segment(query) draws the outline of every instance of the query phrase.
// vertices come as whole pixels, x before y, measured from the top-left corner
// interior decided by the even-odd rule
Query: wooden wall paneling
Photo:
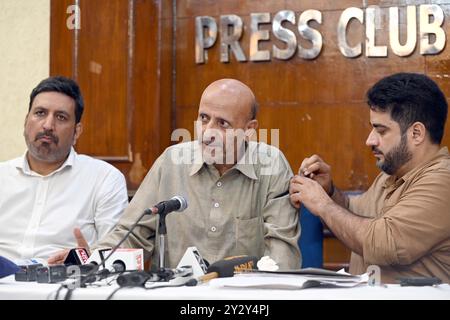
[[[335,170],[336,180],[340,187],[346,190],[354,190],[368,187],[379,171],[375,166],[373,157],[364,144],[369,131],[368,124],[369,120],[365,98],[365,94],[369,87],[383,76],[397,72],[428,72],[432,77],[425,64],[425,59],[431,60],[447,61],[446,53],[436,56],[425,57],[419,54],[419,43],[413,55],[406,58],[397,56],[388,48],[388,58],[368,58],[363,55],[353,59],[346,58],[339,51],[335,40],[337,36],[337,24],[343,8],[355,5],[355,1],[348,1],[334,5],[323,3],[323,23],[315,26],[324,36],[324,45],[320,56],[312,61],[304,60],[296,56],[288,61],[252,62],[238,63],[232,55],[230,63],[219,63],[219,47],[220,35],[214,46],[208,50],[208,63],[197,66],[194,61],[194,19],[196,15],[211,13],[219,24],[219,13],[235,13],[244,20],[244,34],[240,43],[248,59],[249,28],[250,20],[248,12],[265,12],[267,1],[248,10],[249,1],[234,11],[222,11],[218,4],[206,1],[191,1],[180,3],[177,19],[177,54],[176,69],[177,77],[176,94],[176,114],[188,114],[195,119],[195,113],[202,90],[211,82],[222,77],[234,77],[247,83],[254,91],[261,105],[260,122],[262,128],[279,128],[281,138],[280,145],[295,171],[305,156],[315,153],[323,153],[331,155],[327,159]],[[378,45],[389,45],[387,8],[383,8],[376,39]],[[300,122],[307,116],[304,110],[310,110],[325,117],[306,129],[289,124],[293,121]],[[352,22],[348,35],[350,43],[354,44],[365,39],[364,26],[357,22]],[[321,8],[311,4],[288,1],[289,5],[272,8],[274,13],[279,9]],[[192,119],[177,117],[177,127],[192,127]],[[351,133],[351,137],[341,137],[342,130],[334,129],[345,123],[345,130]],[[273,38],[269,41],[260,43],[260,49],[270,49],[272,43],[276,42]],[[310,137],[314,143],[302,139],[306,136]],[[365,183],[357,183],[361,176],[365,179]],[[347,104],[353,112],[345,112]],[[400,7],[404,10],[406,5],[400,2]],[[393,3],[381,2],[386,7]],[[404,38],[405,29],[403,25],[401,32]],[[346,170],[341,174],[341,167]],[[355,149],[355,141],[359,147]],[[442,77],[442,82],[448,79]]]
[[[160,112],[160,94],[162,90],[160,82],[161,45],[161,6],[159,1],[127,0],[85,0],[69,1],[51,0],[51,75],[61,74],[72,77],[78,81],[84,96],[86,107],[82,122],[85,129],[76,147],[78,151],[108,161],[117,167],[126,175],[129,191],[136,190],[153,162],[166,146],[166,138],[160,143],[161,134],[165,136],[169,130],[167,125],[162,125],[165,129],[160,131],[160,123],[170,123],[171,114],[164,110]],[[78,4],[81,12],[81,30],[70,30],[66,27],[67,5]],[[165,76],[165,82],[171,81],[170,77]]]
[[[289,10],[293,10],[299,13],[309,9],[313,9],[321,11],[341,11],[345,9],[350,7],[354,7],[361,8],[366,1],[356,0],[342,0],[338,1],[320,0],[304,0],[300,1],[294,0],[285,0],[285,5]]]
[[[348,272],[349,263],[351,254],[351,251],[337,239],[332,235],[328,237],[324,237],[323,244],[323,268],[337,271],[343,268]]]
[[[135,28],[134,31],[134,59],[131,84],[133,100],[133,120],[131,121],[132,135],[134,144],[133,153],[133,163],[128,174],[129,184],[132,189],[137,189],[143,179],[161,150],[160,137],[161,139],[160,126],[160,93],[161,89],[160,84],[160,40],[161,8],[159,4],[151,1],[134,1]]]
[[[85,118],[83,122],[85,126],[85,130],[79,141],[78,150],[102,159],[117,162],[132,162],[129,119],[132,115],[131,96],[131,86],[133,57],[133,39],[132,34],[134,29],[130,5],[133,1],[114,0],[110,1],[86,0],[80,0],[81,18],[81,29],[77,34],[76,63],[76,72],[75,76],[79,83],[86,101]]]
[[[450,49],[448,45],[450,34],[450,22],[448,21],[450,16],[450,0],[445,4],[439,5],[443,8],[445,15],[445,23],[447,27],[445,29],[447,38],[447,42],[446,47],[442,53],[438,55],[425,57],[425,68],[427,75],[431,77],[440,87],[443,91],[447,98],[447,102],[450,106]],[[448,116],[443,139],[441,145],[450,147],[450,112]]]
[[[51,5],[50,26],[50,75],[60,75],[68,77],[73,77],[74,46],[74,32],[66,27],[66,23],[68,16],[66,12],[67,8],[75,3],[75,0],[52,0],[50,4]]]
[[[203,89],[214,80],[226,77],[238,78],[252,88],[261,106],[259,117],[261,129],[280,129],[280,148],[284,152],[295,172],[303,158],[314,153],[320,154],[332,167],[336,185],[345,190],[366,190],[379,172],[375,165],[375,160],[365,142],[370,129],[368,108],[365,101],[365,94],[369,87],[384,76],[397,72],[425,72],[439,82],[446,94],[450,94],[448,74],[448,51],[437,56],[420,56],[419,35],[414,53],[407,58],[396,56],[389,47],[388,6],[399,6],[404,11],[406,5],[423,4],[423,1],[369,1],[367,5],[377,5],[381,7],[376,34],[376,45],[388,45],[388,57],[381,58],[365,57],[365,26],[357,21],[351,21],[347,34],[348,40],[352,46],[362,41],[363,51],[361,56],[351,59],[344,57],[337,47],[337,24],[343,9],[364,6],[361,1],[352,0],[335,2],[325,1],[246,1],[239,4],[235,1],[220,2],[199,0],[177,2],[177,23],[176,74],[176,127],[192,128],[192,122],[196,117],[198,102]],[[295,10],[297,16],[306,9],[316,9],[322,12],[322,24],[311,23],[323,35],[323,46],[321,54],[314,60],[304,60],[296,55],[288,61],[278,61],[272,58],[270,62],[237,62],[232,53],[230,63],[220,63],[219,58],[220,33],[214,46],[208,50],[208,61],[200,66],[194,63],[194,22],[196,16],[205,15],[214,17],[218,25],[220,14],[235,14],[241,17],[244,23],[244,32],[239,44],[249,60],[250,12],[270,12],[272,20],[274,14],[281,9]],[[324,259],[326,267],[335,268],[348,262],[350,251],[331,235],[324,240]],[[272,44],[283,45],[271,34],[271,41],[262,41],[259,45],[260,50],[270,50]],[[290,26],[300,44],[308,48],[309,43],[299,38],[297,26]],[[401,40],[406,38],[404,19],[401,13]],[[444,143],[449,145],[448,125]],[[449,31],[447,19],[444,26],[448,37]],[[449,17],[448,5],[441,5]],[[260,29],[270,30],[270,26],[261,25]]]
[[[174,37],[173,5],[171,0],[163,0],[160,39],[159,43],[160,57],[160,104],[160,121],[159,125],[160,137],[160,152],[164,150],[164,148],[174,143],[171,140],[171,134],[173,129],[175,129],[175,120],[178,116],[175,112],[174,107],[175,97],[173,88],[175,84],[174,80],[176,76],[173,62],[175,53],[176,43],[176,37]]]

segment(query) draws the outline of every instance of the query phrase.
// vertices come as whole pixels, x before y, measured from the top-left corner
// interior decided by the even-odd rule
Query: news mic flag
[[[238,272],[246,270],[254,270],[258,260],[256,256],[250,256],[242,255],[240,256],[234,256],[225,258],[216,262],[212,264],[208,267],[208,273],[198,278],[198,282],[205,282],[215,278],[222,277],[233,277],[235,272]]]
[[[180,268],[184,266],[191,266],[193,270],[193,273],[194,277],[198,277],[202,276],[207,273],[207,271],[209,264],[206,260],[203,259],[198,250],[195,246],[193,247],[188,247],[180,261],[177,266],[177,268]]]
[[[89,258],[89,254],[85,248],[75,248],[70,250],[64,262],[65,265],[81,265],[86,263]]]
[[[20,269],[16,264],[9,260],[1,256],[0,257],[0,278],[1,278],[14,274],[20,270]]]

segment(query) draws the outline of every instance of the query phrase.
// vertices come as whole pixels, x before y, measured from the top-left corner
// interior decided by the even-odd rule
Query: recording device
[[[234,276],[234,272],[238,272],[246,270],[254,270],[257,263],[258,258],[253,256],[247,256],[243,255],[241,256],[234,256],[223,259],[216,262],[210,265],[208,269],[208,273],[198,278],[197,281],[201,283],[208,281],[215,278],[222,277],[230,277]]]
[[[79,266],[80,274],[83,275],[92,274],[92,273],[97,271],[98,269],[98,265],[91,263],[86,263],[88,264],[81,265]],[[68,274],[68,277],[70,277],[70,274]]]
[[[82,285],[89,283],[91,283],[105,279],[116,272],[115,270],[111,271],[108,269],[103,269],[99,271],[98,270],[98,266],[94,266],[97,268],[92,272],[88,272],[84,274],[84,277],[82,277]],[[124,271],[118,271],[118,273],[122,272]]]
[[[157,279],[156,281],[160,281],[167,282],[173,279],[181,277],[185,277],[192,276],[193,274],[193,270],[192,266],[188,265],[190,266],[184,266],[178,267],[175,269],[164,268],[157,271],[156,273]]]
[[[71,276],[67,270],[67,266],[63,264],[60,265],[44,266],[40,263],[36,263],[38,264],[24,265],[19,266],[19,271],[15,275],[15,281],[36,281],[39,283],[53,283],[60,282],[65,280]],[[92,264],[78,265],[78,267],[81,275],[85,275],[96,272],[99,266]]]
[[[174,278],[179,277],[185,277],[192,276],[193,274],[193,270],[192,266],[188,265],[184,266],[178,267],[175,269],[173,269],[173,276]]]
[[[22,265],[18,265],[19,269],[20,270],[15,273],[15,281],[36,281],[36,272],[38,268],[43,267],[43,264],[39,263],[34,263],[36,264]]]
[[[400,286],[429,286],[441,284],[442,282],[439,278],[433,277],[402,277],[398,279],[400,280]]]
[[[124,287],[144,287],[148,281],[155,282],[159,281],[168,282],[174,279],[181,278],[188,278],[193,275],[192,266],[184,266],[174,269],[170,269],[166,268],[158,270],[158,272],[154,273],[150,273],[142,271],[136,271],[125,274],[121,274],[116,280],[119,286]]]
[[[98,281],[105,279],[112,275],[122,273],[128,270],[143,270],[143,249],[133,249],[119,248],[111,255],[111,259],[105,263],[103,258],[103,254],[110,252],[111,249],[96,249],[84,266],[95,266],[96,269],[91,272],[85,273],[82,279],[82,284],[92,283]],[[98,270],[101,266],[103,260],[103,269]]]
[[[117,279],[117,284],[121,287],[143,287],[147,281],[151,278],[152,278],[152,274],[144,271],[135,271],[137,272],[133,272],[126,274],[121,274]]]
[[[37,268],[36,273],[36,279],[38,283],[55,283],[63,281],[67,279],[67,275],[66,266],[64,265],[54,265],[50,266],[46,266]]]
[[[111,256],[107,262],[103,257],[111,253],[111,248],[105,249],[96,249],[85,263],[90,264],[102,265],[104,268],[112,270],[115,272],[122,272],[126,270],[143,270],[144,264],[143,249],[129,248],[119,248],[111,254]]]

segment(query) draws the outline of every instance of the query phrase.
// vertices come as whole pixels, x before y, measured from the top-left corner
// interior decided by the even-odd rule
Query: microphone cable
[[[139,224],[140,220],[146,215],[151,214],[154,212],[150,209],[152,208],[146,208],[136,221],[122,238],[111,250],[105,258],[104,259],[101,255],[101,260],[99,265],[102,265],[105,269],[105,263],[114,253],[120,246],[129,236],[133,231],[135,227]],[[93,270],[89,272],[84,277],[81,277],[80,284],[81,287],[85,286],[87,282],[86,282],[88,278],[98,272],[95,268]]]
[[[189,278],[187,281],[180,283],[171,284],[157,285],[149,287],[145,287],[143,288],[145,291],[150,290],[161,288],[179,287],[186,286],[195,286],[197,285],[197,281],[193,278]],[[111,300],[116,293],[120,290],[124,288],[138,288],[136,287],[128,287],[122,286],[124,287],[119,287],[114,290],[106,299],[107,300]]]
[[[101,260],[99,265],[105,267],[105,263],[120,246],[128,237],[132,233],[134,229],[139,223],[140,221],[145,215],[151,214],[154,212],[150,208],[146,208],[136,221],[131,227],[128,231],[117,244],[117,245],[112,248],[108,255],[104,259],[101,255]],[[89,283],[88,280],[93,276],[97,276],[99,272],[97,267],[92,269],[85,275],[80,275],[80,279],[79,286],[84,288]],[[72,291],[76,289],[69,289],[66,283],[62,283],[56,291],[54,301],[59,297],[59,293],[63,288],[67,288],[67,289]],[[70,298],[72,292],[69,297]]]
[[[153,214],[152,208],[146,208],[142,213],[128,231],[116,245],[114,246],[106,257],[106,258],[101,257],[100,265],[102,265],[105,269],[105,263],[122,244],[126,240],[136,227],[144,216]],[[93,275],[98,275],[98,268],[92,268],[85,276],[80,275],[80,287],[85,287],[89,278]],[[69,289],[66,284],[63,283],[57,291],[58,294],[64,287],[71,291],[76,289]],[[187,203],[183,197],[184,202],[179,200],[184,211],[185,207],[186,209]],[[159,209],[156,207],[152,207],[154,208]],[[68,296],[70,297],[72,293]]]
[[[165,205],[171,201],[165,201],[158,203],[155,207],[145,209],[128,231],[117,244],[118,245],[114,246],[106,257],[106,258],[101,257],[100,265],[102,265],[105,269],[105,263],[114,253],[120,246],[129,236],[133,231],[145,215],[150,215],[154,214],[154,212],[150,209],[154,208],[157,210],[155,213],[164,213],[164,212],[159,212],[159,206],[164,205],[162,208],[163,211],[165,210]],[[176,211],[184,211],[187,207],[187,203],[185,198],[180,196],[176,196],[171,199],[173,201],[175,198],[180,204],[180,208]],[[82,279],[86,279],[93,274],[97,270],[93,269],[85,277],[80,279],[80,286],[82,287],[86,285],[85,280]],[[166,216],[165,215],[158,218],[160,219]],[[165,213],[167,214],[171,211]]]

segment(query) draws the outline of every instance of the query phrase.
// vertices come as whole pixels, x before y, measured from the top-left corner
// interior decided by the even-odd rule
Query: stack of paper
[[[286,289],[303,289],[313,287],[353,287],[367,282],[368,278],[367,275],[357,276],[345,273],[313,268],[306,269],[277,271],[263,271],[255,270],[238,273],[233,277],[227,278],[221,278],[210,280],[210,286],[219,287],[248,288]]]

